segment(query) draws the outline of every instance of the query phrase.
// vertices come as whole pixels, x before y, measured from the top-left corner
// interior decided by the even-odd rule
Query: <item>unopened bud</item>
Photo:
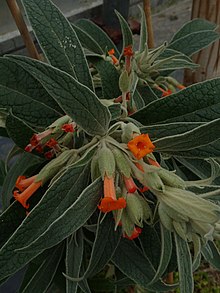
[[[185,189],[186,186],[185,181],[175,174],[175,173],[168,170],[164,169],[161,168],[158,172],[158,174],[163,182],[164,184],[169,186],[178,188]]]
[[[107,146],[103,146],[97,153],[98,159],[99,168],[102,179],[104,180],[104,176],[107,175],[109,178],[114,176],[115,170],[115,160],[114,156],[112,152]]]
[[[128,161],[125,156],[121,150],[117,148],[113,148],[112,151],[113,152],[117,167],[118,171],[126,177],[129,178],[131,175],[131,169]]]
[[[121,74],[119,78],[119,87],[122,93],[127,93],[130,89],[130,79],[128,75],[128,73],[125,69]]]
[[[122,141],[123,143],[127,143],[134,138],[134,133],[141,134],[141,133],[138,127],[134,124],[130,122],[128,123],[123,126],[122,133]]]

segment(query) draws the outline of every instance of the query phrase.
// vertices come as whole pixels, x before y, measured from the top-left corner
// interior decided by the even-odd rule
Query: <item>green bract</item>
[[[200,265],[201,255],[216,268],[220,270],[220,254],[214,243],[215,239],[220,239],[220,209],[218,200],[220,195],[219,165],[220,159],[220,79],[218,78],[192,85],[186,88],[169,75],[178,68],[196,69],[197,65],[192,62],[190,56],[220,38],[215,25],[204,20],[196,19],[184,25],[173,37],[170,43],[166,42],[157,48],[149,49],[147,45],[147,28],[144,14],[142,10],[140,43],[138,51],[134,51],[132,33],[125,19],[117,12],[123,38],[123,48],[120,52],[110,38],[98,27],[90,21],[83,19],[71,24],[50,0],[21,0],[43,54],[42,61],[16,55],[7,55],[0,58],[0,135],[10,137],[15,144],[6,161],[1,161],[0,170],[2,189],[2,213],[0,217],[0,282],[4,282],[23,267],[27,268],[19,292],[45,292],[52,286],[59,287],[60,292],[126,292],[130,288],[134,288],[135,292],[164,292],[180,287],[181,293],[193,293],[193,272]],[[172,284],[165,283],[169,272],[179,271],[179,282]],[[14,164],[8,165],[9,160],[19,153],[19,157]]]

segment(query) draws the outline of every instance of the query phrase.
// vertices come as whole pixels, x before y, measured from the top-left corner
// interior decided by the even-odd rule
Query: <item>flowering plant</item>
[[[199,267],[201,255],[216,268],[220,268],[220,256],[213,239],[220,239],[219,172],[220,142],[219,133],[220,120],[219,113],[220,79],[212,79],[186,88],[170,75],[175,69],[188,68],[193,70],[198,66],[188,57],[219,38],[215,25],[203,20],[196,19],[183,26],[170,41],[155,49],[149,49],[147,45],[147,30],[144,13],[142,17],[139,49],[135,50],[131,30],[121,15],[117,12],[123,36],[123,47],[120,51],[101,29],[91,22],[82,18],[72,25],[49,0],[21,0],[43,53],[44,60],[38,61],[22,56],[8,55],[0,58],[1,79],[0,84],[1,135],[8,135],[16,145],[10,153],[5,164],[7,172],[3,181],[1,222],[0,279],[2,283],[21,268],[27,267],[19,292],[46,292],[49,287],[55,284],[64,292],[123,292],[129,288],[136,292],[168,291],[180,286],[181,292],[193,293],[193,272]],[[179,274],[179,282],[170,284],[168,276],[176,270]],[[19,153],[17,161],[9,168],[8,161]]]

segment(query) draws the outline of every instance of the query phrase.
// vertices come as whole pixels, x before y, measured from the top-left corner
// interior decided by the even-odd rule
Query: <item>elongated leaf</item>
[[[208,31],[216,29],[217,25],[208,21],[204,19],[202,19],[196,18],[186,23],[176,32],[172,38],[171,43],[185,36],[195,32],[208,30]]]
[[[119,12],[115,10],[115,12],[118,18],[120,23],[121,29],[123,40],[123,47],[121,55],[123,54],[123,52],[124,48],[130,45],[133,45],[133,35],[131,30],[127,22],[124,18]]]
[[[0,246],[1,248],[10,237],[13,233],[18,227],[21,223],[23,219],[24,219],[26,215],[25,211],[21,205],[17,202],[13,202],[0,216],[0,224],[1,222],[0,229],[0,236],[1,234],[0,241]]]
[[[219,118],[220,112],[220,103],[219,99],[220,93],[220,79],[216,78],[190,86],[187,88],[162,99],[157,100],[151,103],[142,109],[131,116],[133,118],[137,120],[146,125],[151,124],[159,123],[182,122],[206,122],[215,119]]]
[[[47,292],[47,291],[54,276],[61,259],[63,250],[63,247],[64,246],[60,245],[56,247],[52,249],[51,249],[49,254],[47,254],[40,265],[30,264],[30,265],[27,272],[29,275],[32,273],[32,275],[28,282],[27,281],[23,289],[18,292],[23,293],[36,293],[43,292],[41,293]]]
[[[28,168],[33,167],[33,168],[42,163],[44,160],[40,158],[29,153],[23,153],[16,162],[10,169],[5,178],[2,191],[2,203],[4,210],[8,207],[10,203],[10,199],[12,198],[12,192],[15,186],[16,181],[19,175],[24,175]]]
[[[14,91],[25,95],[32,99],[45,105],[61,114],[63,113],[61,109],[54,99],[50,96],[40,83],[19,65],[12,60],[10,60],[7,58],[0,57],[0,73],[1,77],[0,81],[0,85],[4,86]]]
[[[197,122],[178,122],[176,123],[171,123],[159,124],[148,126],[141,127],[140,129],[142,133],[147,133],[150,135],[151,139],[155,139],[154,140],[162,138],[169,136],[174,136],[178,134],[184,133],[188,131],[192,130],[199,126],[203,125],[205,123]]]
[[[176,249],[178,265],[179,277],[180,289],[181,293],[193,293],[194,291],[194,285],[192,267],[192,261],[191,257],[188,243],[182,239],[179,235],[175,233],[175,237]]]
[[[102,135],[106,133],[110,119],[110,114],[107,108],[103,105],[101,103],[93,92],[68,74],[61,71],[51,66],[38,61],[35,61],[29,58],[13,56],[13,60],[20,64],[36,78],[42,83],[45,88],[49,93],[58,103],[69,116],[87,132],[90,134],[98,134]]]
[[[177,286],[175,285],[166,285],[161,281],[156,282],[150,285],[149,284],[154,277],[155,271],[152,265],[149,260],[145,257],[139,248],[135,245],[133,241],[130,241],[126,239],[121,239],[119,244],[112,259],[113,263],[125,274],[131,279],[144,288],[153,291],[167,291],[171,290]]]
[[[1,158],[0,161],[0,186],[2,186],[2,184],[3,184],[6,173],[5,167],[5,163]]]
[[[206,245],[202,247],[202,253],[205,258],[212,266],[218,270],[220,270],[220,253],[214,242],[209,241]]]
[[[38,204],[25,219],[16,231],[2,248],[0,251],[0,279],[1,279],[15,272],[25,265],[28,262],[35,257],[41,252],[47,248],[46,242],[44,242],[43,247],[36,250],[26,253],[16,250],[29,244],[46,231],[48,227],[52,226],[55,221],[74,203],[84,188],[87,184],[88,173],[89,169],[85,166],[72,167],[51,186],[45,194],[41,201]],[[49,244],[49,240],[53,242],[57,236],[53,234],[51,239],[48,238],[48,247],[53,246]],[[78,221],[78,219],[72,216],[72,220]],[[58,228],[62,228],[58,224]],[[71,232],[75,230],[73,228]]]
[[[152,88],[147,85],[143,86],[138,86],[137,89],[143,100],[145,104],[146,105],[147,105],[152,102],[159,99],[156,94],[153,90]]]
[[[97,179],[84,190],[73,204],[69,206],[67,210],[57,218],[55,220],[42,234],[31,243],[23,248],[21,248],[21,251],[28,251],[37,250],[35,251],[41,250],[45,248],[45,241],[46,243],[46,249],[58,243],[70,235],[70,234],[78,229],[87,221],[97,208],[98,203],[102,195],[102,183],[101,179]]]
[[[178,58],[178,55],[177,57],[170,60],[164,61],[166,60],[155,62],[154,66],[156,69],[158,65],[158,67],[160,72],[167,71],[171,71],[180,69],[184,68],[188,68],[193,70],[194,69],[200,66],[196,64],[195,63],[184,60],[185,59]]]
[[[97,44],[102,48],[103,52],[110,51],[108,50],[114,49],[116,57],[119,57],[119,53],[117,48],[115,45],[105,32],[101,29],[95,24],[91,21],[87,19],[80,19],[73,23],[85,32],[96,41]]]
[[[75,278],[79,277],[83,254],[84,247],[83,234],[82,229],[79,229],[78,231],[67,239],[66,254],[66,261],[65,259],[66,265],[66,275],[70,277]],[[77,282],[73,282],[68,277],[66,280],[66,293],[73,293],[77,292],[78,285]]]
[[[85,276],[88,277],[92,276],[96,274],[108,263],[112,256],[119,242],[121,236],[121,232],[119,228],[115,231],[114,226],[115,228],[115,224],[112,220],[111,215],[108,215],[98,227],[98,231],[97,231],[95,240],[93,246],[88,268],[85,273]]]
[[[17,118],[11,114],[12,115],[8,115],[6,122],[6,128],[9,135],[16,145],[23,149],[28,144],[30,139],[34,132],[34,130],[30,127],[23,121]]]
[[[87,32],[83,30],[79,27],[76,25],[72,24],[72,26],[77,35],[77,36],[83,47],[89,50],[94,53],[95,53],[99,55],[103,55],[105,52],[100,46]]]
[[[211,30],[206,30],[204,31],[194,32],[190,34],[178,39],[170,44],[169,44],[168,48],[176,50],[190,56],[195,53],[204,48],[208,46],[213,42],[220,38],[218,33]]]
[[[140,24],[141,22],[140,38],[139,48],[139,52],[143,52],[145,48],[147,45],[147,41],[148,33],[146,19],[145,14],[143,9],[139,6],[139,7],[141,14],[141,20]]]
[[[218,138],[218,132],[220,128],[220,119],[216,119],[212,121],[211,121],[184,133],[170,136],[158,139],[159,140],[154,141],[155,146],[158,151],[184,151],[196,148],[202,146],[206,145],[217,140]]]
[[[11,110],[14,115],[23,120],[29,124],[36,126],[42,127],[46,127],[52,123],[55,120],[60,117],[60,114],[51,108],[42,103],[32,99],[32,97],[22,93],[15,90],[9,86],[0,85],[0,107],[2,107],[9,111]]]
[[[25,10],[38,40],[46,56],[51,64],[56,67],[70,74],[76,78],[82,83],[92,89],[93,88],[92,81],[87,62],[80,43],[74,30],[71,25],[58,8],[49,0],[41,0],[37,1],[31,0],[22,0]]]
[[[119,74],[114,65],[100,57],[100,58],[96,56],[89,56],[88,59],[96,68],[98,71],[101,79],[103,98],[106,99],[114,99],[121,95],[121,92],[119,88]]]

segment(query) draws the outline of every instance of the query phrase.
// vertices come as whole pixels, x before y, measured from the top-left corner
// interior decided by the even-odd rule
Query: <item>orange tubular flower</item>
[[[29,178],[26,178],[26,176],[19,176],[16,181],[15,187],[21,192],[23,191],[29,186],[33,183],[36,178],[36,175]]]
[[[104,197],[101,201],[100,205],[98,207],[101,211],[105,213],[108,212],[115,210],[122,209],[126,207],[126,202],[124,198],[122,197],[121,196],[118,200],[116,197],[114,182],[114,178],[112,177],[108,178],[110,177],[105,176],[104,179]]]
[[[142,134],[137,136],[133,139],[134,140],[129,141],[127,145],[129,149],[138,160],[139,160],[149,153],[153,152],[153,151],[155,147],[151,141],[148,135],[149,134]]]
[[[149,164],[157,167],[160,167],[160,164],[156,161],[151,158],[148,158],[148,160]]]
[[[131,177],[128,178],[124,176],[124,180],[125,186],[128,192],[130,193],[134,193],[137,189],[137,187],[135,183],[134,182],[133,178]]]
[[[23,207],[27,209],[29,208],[29,204],[27,204],[27,200],[32,196],[32,194],[36,192],[38,188],[42,185],[42,182],[40,181],[38,182],[34,182],[29,185],[22,193],[17,192],[19,191],[14,191],[14,198],[21,203]]]
[[[116,50],[112,49],[108,51],[108,54],[111,58],[113,62],[113,64],[118,64],[119,62],[119,60],[114,56],[115,52],[115,51]]]
[[[130,45],[124,48],[123,56],[124,55],[125,56],[129,56],[130,57],[134,55],[133,48],[132,50],[132,45]]]
[[[183,86],[185,85],[179,84],[178,83],[177,88],[181,90],[181,89],[185,89],[187,87]]]
[[[129,236],[126,234],[123,235],[123,237],[128,239],[131,240],[132,240],[136,238],[141,234],[142,230],[140,227],[135,227],[131,236]]]

